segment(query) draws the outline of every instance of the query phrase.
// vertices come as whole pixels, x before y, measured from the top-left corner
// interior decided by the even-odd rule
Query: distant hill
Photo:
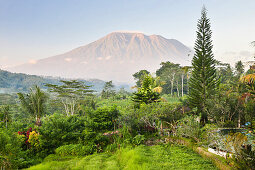
[[[30,75],[19,73],[12,73],[7,71],[1,70],[0,71],[0,93],[10,93],[21,92],[25,92],[29,91],[29,89],[35,85],[37,85],[43,89],[46,89],[45,84],[47,83],[56,84],[60,84],[60,82],[61,78],[43,77],[34,75]],[[99,92],[101,91],[105,83],[104,81],[96,79],[92,79],[88,80],[80,80],[83,81],[88,85],[93,85],[92,89]],[[129,86],[126,84],[117,84],[116,87],[118,89],[121,87],[125,87],[128,91]]]
[[[159,35],[145,35],[141,33],[114,32],[96,41],[84,46],[72,50],[66,53],[59,55],[39,60],[35,62],[25,64],[15,67],[9,69],[10,71],[47,76],[53,76],[71,78],[80,78],[84,79],[95,78],[108,81],[113,80],[119,82],[133,82],[133,78],[132,75],[139,70],[144,69],[155,72],[160,66],[159,64],[163,61],[169,61],[183,65],[190,65],[190,59],[188,55],[190,52],[189,48],[177,40],[165,38]]]

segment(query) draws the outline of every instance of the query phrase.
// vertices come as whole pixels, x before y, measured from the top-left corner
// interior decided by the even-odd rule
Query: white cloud
[[[68,62],[72,61],[72,58],[65,58],[64,60]]]
[[[223,54],[219,53],[215,55],[216,59],[220,60],[221,61],[229,63],[233,66],[234,66],[237,61],[241,60],[243,62],[249,61],[253,61],[253,55],[251,51],[228,51],[223,53],[221,53]]]
[[[27,62],[30,64],[36,64],[37,62],[37,60],[32,59]]]

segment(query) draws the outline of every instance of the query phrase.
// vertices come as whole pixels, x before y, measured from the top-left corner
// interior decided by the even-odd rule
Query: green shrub
[[[116,106],[113,106],[109,107],[105,106],[103,107],[98,108],[95,110],[90,110],[89,114],[88,112],[89,118],[89,126],[94,132],[109,131],[114,129],[114,125],[116,125],[116,123],[115,123],[119,115],[119,111],[118,111]]]
[[[135,145],[139,145],[144,143],[145,139],[144,135],[136,135],[133,139],[133,144]]]
[[[196,116],[187,116],[181,120],[178,124],[177,135],[180,137],[184,137],[191,138],[198,142],[200,141],[200,136],[201,132],[200,127],[200,123],[196,120]]]
[[[166,103],[161,102],[161,103],[141,104],[139,109],[130,109],[127,113],[122,115],[119,119],[119,123],[127,126],[131,129],[133,134],[138,131],[142,133],[145,131],[154,131],[151,129],[147,129],[144,127],[152,127],[154,122],[158,125],[157,128],[159,128],[159,121],[167,122],[167,124],[171,124],[177,121],[183,117],[183,115],[180,104]]]
[[[113,143],[113,144],[108,145],[106,149],[106,152],[113,152],[117,150],[118,148],[118,144],[117,143]]]
[[[23,141],[22,137],[17,134],[14,133],[5,129],[0,129],[0,169],[13,169],[21,167],[24,160],[24,159],[21,158],[24,156],[24,151],[22,151],[22,147]]]
[[[56,150],[56,154],[60,156],[83,156],[91,154],[95,151],[95,147],[93,146],[84,146],[80,144],[71,144],[69,145],[65,145],[57,148]]]
[[[54,114],[52,115],[44,118],[42,122],[42,126],[39,128],[40,138],[40,144],[45,153],[49,153],[47,154],[53,153],[56,148],[63,145],[73,144],[77,144],[83,137],[82,133],[84,129],[85,131],[86,125],[85,117],[73,116],[66,117],[65,115],[58,114]]]

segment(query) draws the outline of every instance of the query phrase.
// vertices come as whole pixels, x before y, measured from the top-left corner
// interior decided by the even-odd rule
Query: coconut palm
[[[40,122],[41,117],[45,114],[46,108],[45,104],[47,100],[48,97],[45,92],[43,92],[38,86],[34,86],[36,87],[30,89],[30,93],[26,94],[21,93],[17,93],[18,97],[22,107],[30,114],[34,117],[35,117],[36,122],[37,123],[35,124],[39,126],[41,124],[41,120]]]
[[[6,129],[9,121],[10,123],[11,119],[10,112],[10,108],[7,104],[7,106],[3,106],[2,105],[1,110],[3,121],[3,123],[4,121],[6,125]]]

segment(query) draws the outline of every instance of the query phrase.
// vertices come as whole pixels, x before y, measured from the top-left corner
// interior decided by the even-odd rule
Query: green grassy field
[[[139,146],[135,148],[128,148],[122,149],[113,154],[111,153],[107,153],[95,154],[81,158],[70,158],[65,159],[61,158],[47,159],[42,163],[33,167],[29,168],[30,170],[47,169],[61,170],[64,169],[81,169],[94,170],[113,169],[111,170],[120,169],[126,169],[133,170],[137,169],[146,170],[152,169],[156,170],[161,169],[207,169],[207,170],[214,169],[218,169],[209,161],[204,159],[195,153],[191,150],[185,147],[180,146],[158,145],[153,146]],[[56,159],[63,160],[58,162]]]

